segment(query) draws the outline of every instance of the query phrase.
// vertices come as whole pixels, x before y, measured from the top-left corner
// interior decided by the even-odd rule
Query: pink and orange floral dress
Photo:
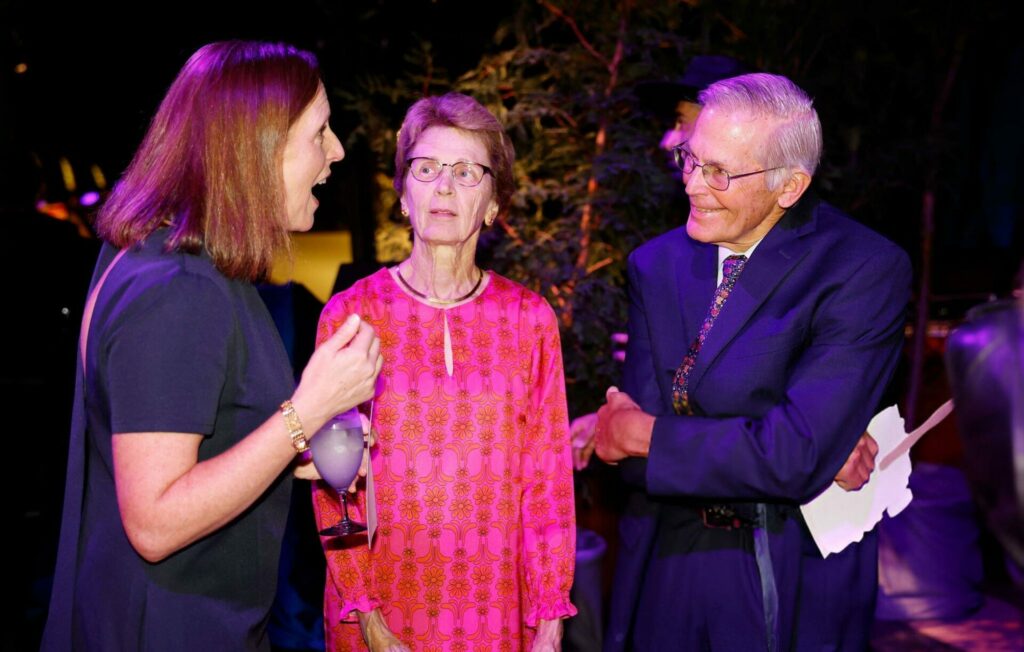
[[[329,569],[324,603],[328,650],[366,649],[351,612],[380,607],[390,628],[410,649],[428,651],[528,650],[538,621],[575,615],[569,600],[575,557],[575,521],[569,433],[559,335],[555,315],[545,300],[519,285],[492,272],[482,293],[467,303],[439,310],[408,295],[386,269],[380,271],[332,298],[322,313],[317,340],[322,343],[353,312],[372,324],[381,340],[384,362],[371,417],[379,439],[371,455],[379,526],[371,550],[363,536],[343,547],[338,540],[323,539]],[[314,504],[319,528],[336,523],[341,512],[337,496],[322,483],[315,483]],[[349,504],[350,516],[366,522],[363,489]],[[445,321],[451,338],[452,375],[445,369]]]

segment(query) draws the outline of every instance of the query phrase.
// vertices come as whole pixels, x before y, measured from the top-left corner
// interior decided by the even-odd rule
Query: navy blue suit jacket
[[[676,509],[680,498],[714,501],[747,501],[794,508],[829,486],[875,412],[899,359],[911,279],[909,259],[900,248],[808,194],[771,229],[752,255],[709,334],[689,378],[689,395],[695,416],[676,416],[672,407],[672,378],[707,313],[717,282],[717,246],[692,241],[682,227],[654,239],[634,251],[629,260],[629,338],[622,389],[656,418],[648,459],[625,459],[621,468],[627,481],[638,487],[620,523],[622,539],[605,650],[626,649],[658,523],[667,510]],[[870,623],[876,580],[874,539],[848,550],[855,584],[829,588],[828,575],[843,563],[838,555],[822,561],[796,509],[789,509],[788,525],[770,539],[780,598],[779,649],[804,649],[813,641],[828,641]],[[836,612],[826,618],[814,608]],[[860,638],[847,647],[861,646]]]

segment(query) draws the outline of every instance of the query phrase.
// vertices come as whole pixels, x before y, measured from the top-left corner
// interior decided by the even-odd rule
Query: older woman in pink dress
[[[568,598],[574,571],[575,533],[571,456],[560,344],[556,317],[544,299],[516,283],[475,265],[475,252],[480,231],[508,209],[513,191],[513,148],[498,119],[472,98],[455,93],[418,101],[409,109],[400,132],[396,158],[395,187],[415,237],[409,259],[366,278],[331,299],[321,317],[317,341],[328,339],[350,313],[358,313],[378,331],[385,361],[371,417],[378,440],[372,454],[378,528],[371,547],[324,541],[328,565],[325,624],[329,649],[414,650],[560,650],[563,619],[576,613]],[[338,497],[322,483],[313,492],[319,527],[339,520]],[[365,496],[349,502],[359,518],[365,518]]]

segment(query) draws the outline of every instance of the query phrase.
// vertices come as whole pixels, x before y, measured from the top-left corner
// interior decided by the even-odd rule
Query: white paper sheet
[[[375,492],[372,463],[367,464],[366,489],[366,513],[368,540],[368,546],[372,548],[373,541],[377,527],[377,516],[375,496]]]
[[[839,552],[852,543],[857,542],[880,521],[884,511],[895,517],[911,502],[912,494],[908,486],[911,467],[909,452],[912,445],[953,410],[951,400],[938,409],[923,425],[908,435],[905,430],[904,421],[895,405],[885,409],[873,418],[867,429],[879,446],[875,468],[866,484],[860,490],[847,492],[833,482],[827,489],[801,508],[806,523],[823,557]]]
[[[368,446],[368,456],[365,499],[366,503],[367,538],[368,544],[371,549],[377,527],[377,516],[374,481],[372,460],[373,452]],[[366,428],[368,432],[372,427],[373,412],[375,402],[371,400]]]

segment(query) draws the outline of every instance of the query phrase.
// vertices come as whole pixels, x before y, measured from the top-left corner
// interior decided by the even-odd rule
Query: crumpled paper
[[[801,508],[806,524],[823,557],[839,552],[852,543],[861,541],[864,534],[874,528],[887,510],[891,517],[897,515],[909,504],[913,497],[908,485],[911,471],[911,464],[904,421],[894,404],[879,413],[872,419],[867,429],[879,446],[875,467],[866,484],[857,491],[846,491],[833,482],[827,489]],[[914,431],[917,437],[925,433]]]

